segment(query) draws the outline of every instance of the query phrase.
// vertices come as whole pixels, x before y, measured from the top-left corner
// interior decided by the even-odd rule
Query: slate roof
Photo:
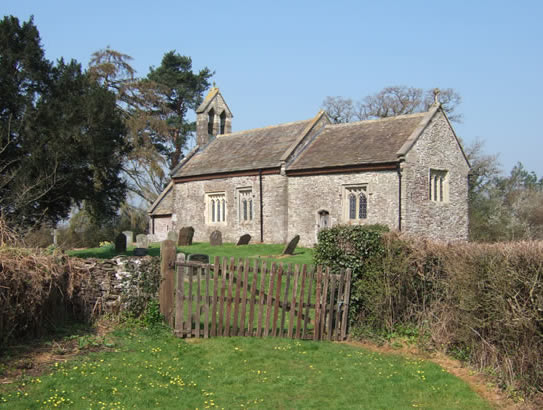
[[[372,164],[398,161],[398,152],[428,113],[424,112],[415,114],[343,124],[334,124],[328,125],[319,133],[311,144],[288,166],[287,170],[295,170],[320,168],[361,164]]]
[[[243,131],[221,135],[208,144],[203,150],[196,153],[181,167],[172,174],[173,178],[180,177],[229,172],[273,168],[281,166],[281,157],[303,132],[313,119],[287,123],[269,127]]]
[[[163,192],[159,196],[157,199],[152,205],[149,211],[150,214],[155,216],[162,215],[167,215],[172,213],[173,205],[173,200],[172,183],[170,182]]]

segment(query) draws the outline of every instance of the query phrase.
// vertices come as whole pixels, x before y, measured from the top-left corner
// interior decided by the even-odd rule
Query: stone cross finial
[[[439,88],[435,88],[433,91],[434,97],[434,102],[436,105],[439,104],[439,96],[440,92]]]

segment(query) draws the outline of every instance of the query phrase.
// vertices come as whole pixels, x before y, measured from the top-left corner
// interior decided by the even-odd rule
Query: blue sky
[[[109,46],[133,57],[133,65],[141,76],[146,75],[150,66],[158,66],[164,53],[173,50],[192,57],[195,69],[207,66],[216,72],[214,79],[234,114],[233,129],[238,130],[309,118],[315,115],[326,96],[341,96],[359,99],[390,85],[405,85],[426,88],[453,88],[464,97],[459,110],[464,116],[463,124],[455,124],[456,133],[468,143],[478,138],[485,141],[487,153],[498,154],[506,173],[519,160],[528,168],[543,177],[542,146],[543,128],[540,124],[543,92],[543,1],[461,1],[447,2],[425,1],[267,1],[182,1],[96,0],[92,2],[43,0],[3,0],[1,8],[4,15],[14,15],[25,21],[33,14],[48,59],[76,59],[86,66],[93,51]]]

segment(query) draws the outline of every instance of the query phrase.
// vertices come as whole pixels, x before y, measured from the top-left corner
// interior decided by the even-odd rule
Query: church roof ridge
[[[225,134],[219,134],[216,138],[221,138],[229,136],[238,136],[234,134],[243,134],[252,132],[256,132],[275,128],[284,127],[290,126],[313,120],[313,116],[312,118],[301,120],[283,123],[272,125],[261,127],[254,128],[243,130],[241,130]]]
[[[393,116],[381,118],[363,120],[345,123],[340,123],[330,124],[326,127],[343,127],[354,126],[362,124],[379,122],[383,122],[410,118],[419,117],[424,117],[429,111],[423,111],[425,112],[420,112],[408,114],[404,114]]]

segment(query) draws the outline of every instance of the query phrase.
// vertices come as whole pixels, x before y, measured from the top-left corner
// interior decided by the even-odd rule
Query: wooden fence
[[[177,263],[175,298],[169,297],[170,290],[161,291],[161,309],[179,337],[247,336],[266,337],[282,337],[319,340],[345,340],[347,332],[351,277],[350,269],[341,274],[330,274],[328,269],[309,270],[306,265],[286,265],[274,263],[269,266],[256,260],[237,260],[224,258],[222,264],[217,256],[213,265],[188,262]],[[166,281],[172,286],[173,281]]]

